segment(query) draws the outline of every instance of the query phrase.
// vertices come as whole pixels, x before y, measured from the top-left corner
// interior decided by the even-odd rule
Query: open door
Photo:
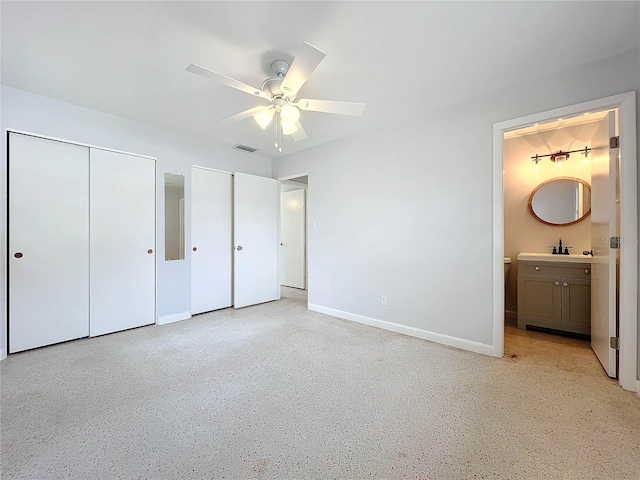
[[[592,263],[591,298],[591,346],[608,375],[613,378],[617,377],[617,350],[611,347],[611,337],[617,338],[617,304],[616,300],[617,282],[617,249],[610,247],[610,237],[617,237],[616,199],[617,195],[616,186],[618,148],[610,148],[610,138],[616,136],[616,111],[610,111],[594,135],[592,141],[592,166],[591,179],[592,183],[591,204],[591,230],[593,258]]]
[[[234,307],[238,308],[279,299],[278,263],[278,221],[279,199],[279,182],[274,179],[239,173],[234,173],[233,205],[234,209],[233,229],[234,235]]]
[[[281,224],[280,263],[281,285],[302,289],[305,289],[305,253],[306,222],[305,189],[281,192]]]

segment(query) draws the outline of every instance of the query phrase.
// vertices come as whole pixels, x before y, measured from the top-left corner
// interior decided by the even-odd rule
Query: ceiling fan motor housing
[[[281,85],[289,69],[289,64],[282,60],[277,60],[271,63],[272,70],[276,76],[265,80],[262,85],[262,90],[272,98],[284,95],[281,89]]]

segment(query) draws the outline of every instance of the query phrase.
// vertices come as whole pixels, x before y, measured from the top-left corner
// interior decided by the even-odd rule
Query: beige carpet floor
[[[227,309],[169,325],[147,327],[97,338],[76,341],[13,355],[1,363],[1,456],[2,479],[358,479],[368,478],[391,479],[640,479],[640,398],[606,377],[585,342],[507,329],[505,359],[490,358],[307,311],[304,292],[285,288],[283,301],[237,310]]]

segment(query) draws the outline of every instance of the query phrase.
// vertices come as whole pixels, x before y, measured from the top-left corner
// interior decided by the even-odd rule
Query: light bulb
[[[557,159],[556,162],[556,164],[558,168],[562,168],[564,161],[560,159]]]
[[[297,128],[296,124],[285,123],[283,120],[282,127],[282,131],[283,135],[290,135],[296,132]]]
[[[586,154],[583,159],[583,164],[588,164],[589,162],[588,156]]]
[[[539,167],[538,162],[535,162],[534,165],[534,171],[538,171],[539,169]]]
[[[270,123],[274,115],[275,111],[273,108],[268,108],[263,110],[262,110],[253,116],[255,120],[262,129],[266,129],[266,128]]]
[[[280,113],[281,119],[283,123],[294,124],[298,122],[300,115],[299,109],[289,104],[286,104],[281,107]]]

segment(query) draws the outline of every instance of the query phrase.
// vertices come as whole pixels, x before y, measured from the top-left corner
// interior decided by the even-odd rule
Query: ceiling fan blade
[[[280,87],[283,93],[293,95],[297,93],[307,80],[310,75],[314,71],[324,58],[326,54],[305,41],[302,49],[295,58],[284,79]]]
[[[226,126],[240,121],[253,116],[263,110],[265,110],[273,107],[262,106],[258,106],[233,115],[222,119],[216,122],[216,124]]]
[[[296,125],[297,129],[295,133],[291,134],[294,141],[298,141],[303,140],[308,138],[308,137],[300,122],[297,122]]]
[[[307,99],[303,99],[297,102],[297,107],[302,110],[338,114],[356,116],[362,116],[365,108],[366,104],[361,103],[334,101]]]
[[[208,78],[233,88],[244,92],[254,96],[263,98],[270,101],[269,97],[260,89],[251,86],[226,76],[192,63],[186,69],[188,72]]]

